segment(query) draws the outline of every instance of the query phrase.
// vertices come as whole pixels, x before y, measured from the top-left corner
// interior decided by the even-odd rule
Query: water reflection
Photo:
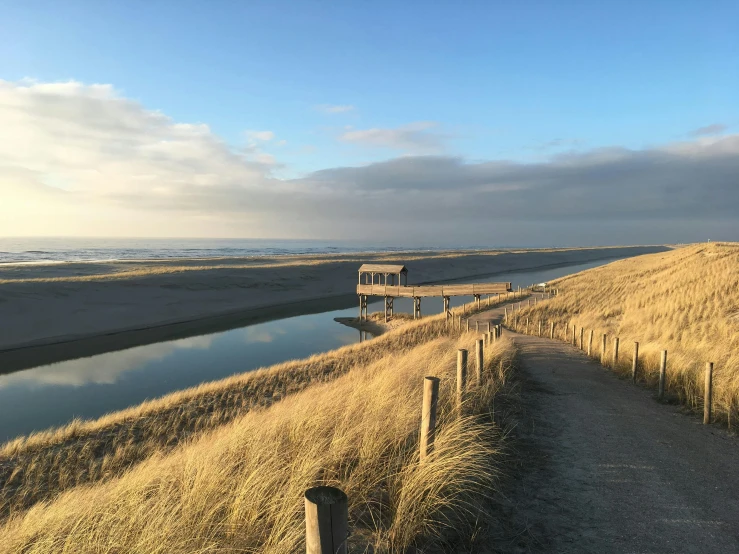
[[[138,347],[91,357],[67,361],[0,376],[0,389],[20,384],[50,385],[79,387],[88,384],[115,384],[124,372],[143,369],[149,361],[164,359],[177,349],[208,349],[214,339],[210,336],[203,336]]]
[[[160,343],[38,367],[14,373],[0,375],[0,441],[52,426],[62,425],[75,417],[94,418],[174,391],[291,359],[301,358],[371,338],[370,333],[335,323],[334,318],[358,317],[358,306],[324,313],[303,315],[202,336]],[[573,266],[502,274],[490,278],[480,277],[458,282],[511,281],[514,287],[537,283],[607,263],[599,261]],[[424,298],[422,306],[424,316],[443,312],[443,301],[439,298]],[[400,298],[395,300],[395,312],[412,313],[412,299]],[[370,313],[383,310],[383,301],[379,299],[367,305]],[[467,297],[451,297],[452,308],[472,300]]]

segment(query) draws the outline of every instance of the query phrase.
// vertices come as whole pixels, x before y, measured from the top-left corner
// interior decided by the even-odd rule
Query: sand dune
[[[406,263],[409,269],[409,284],[462,278],[659,251],[665,246],[557,250],[414,252],[387,254],[297,256],[195,260],[139,261],[0,266],[0,352],[5,351],[4,370],[17,365],[9,356],[18,355],[17,349],[95,339],[99,347],[87,348],[93,353],[114,348],[110,341],[119,341],[120,348],[170,338],[172,333],[193,333],[199,325],[234,324],[234,318],[268,318],[333,306],[339,299],[345,306],[354,295],[359,263],[367,261],[391,260]],[[28,358],[27,350],[21,356]]]

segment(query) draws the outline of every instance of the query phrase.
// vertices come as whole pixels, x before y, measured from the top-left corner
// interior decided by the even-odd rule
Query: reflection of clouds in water
[[[259,327],[248,327],[244,329],[244,341],[246,344],[263,343],[270,343],[274,341],[277,336],[285,335],[286,331],[281,328],[277,328],[270,330]]]
[[[125,350],[43,366],[6,375],[0,377],[0,388],[21,384],[68,386],[76,387],[91,384],[114,384],[122,374],[128,371],[140,369],[148,362],[165,358],[178,349],[208,349],[213,341],[213,336],[201,336],[133,348]]]

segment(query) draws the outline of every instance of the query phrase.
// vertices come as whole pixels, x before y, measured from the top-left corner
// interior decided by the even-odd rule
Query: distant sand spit
[[[3,371],[28,367],[29,362],[45,363],[73,355],[85,355],[191,335],[251,322],[347,306],[354,295],[359,263],[384,260],[406,263],[409,269],[409,282],[416,284],[458,279],[664,251],[665,246],[639,246],[548,250],[414,252],[299,256],[78,263],[0,266],[0,349]]]

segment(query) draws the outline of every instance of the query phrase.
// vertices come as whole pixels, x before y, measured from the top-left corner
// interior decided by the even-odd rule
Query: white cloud
[[[246,135],[249,140],[256,141],[268,142],[275,138],[274,132],[270,131],[258,131],[250,130],[246,131]]]
[[[544,233],[548,241],[572,235],[583,242],[585,234],[575,223],[588,220],[586,240],[598,242],[598,237],[619,241],[618,224],[628,220],[621,233],[646,229],[638,242],[651,242],[659,221],[671,221],[681,234],[719,224],[736,230],[739,211],[739,135],[714,136],[642,150],[608,148],[551,157],[547,162],[532,164],[492,161],[471,163],[462,158],[442,155],[444,139],[433,122],[420,122],[392,129],[346,129],[340,139],[355,144],[392,149],[406,156],[360,167],[336,167],[314,172],[300,179],[280,180],[270,172],[279,162],[253,145],[237,152],[204,125],[181,123],[119,95],[111,86],[74,83],[0,83],[0,235],[55,235],[325,237],[366,239],[370,228],[372,239],[435,241],[436,237],[462,242],[494,236],[496,244],[517,243],[527,233]]]
[[[385,148],[403,152],[416,154],[425,153],[437,153],[443,151],[444,147],[445,136],[433,131],[438,125],[434,122],[415,122],[395,128],[374,128],[362,130],[346,130],[340,137],[341,141],[367,146]]]
[[[715,123],[695,129],[690,133],[693,136],[704,136],[719,135],[725,132],[728,128],[728,126],[722,123]]]
[[[337,105],[324,104],[315,106],[315,109],[323,113],[328,114],[334,114],[345,113],[353,111],[356,109],[354,105]]]

